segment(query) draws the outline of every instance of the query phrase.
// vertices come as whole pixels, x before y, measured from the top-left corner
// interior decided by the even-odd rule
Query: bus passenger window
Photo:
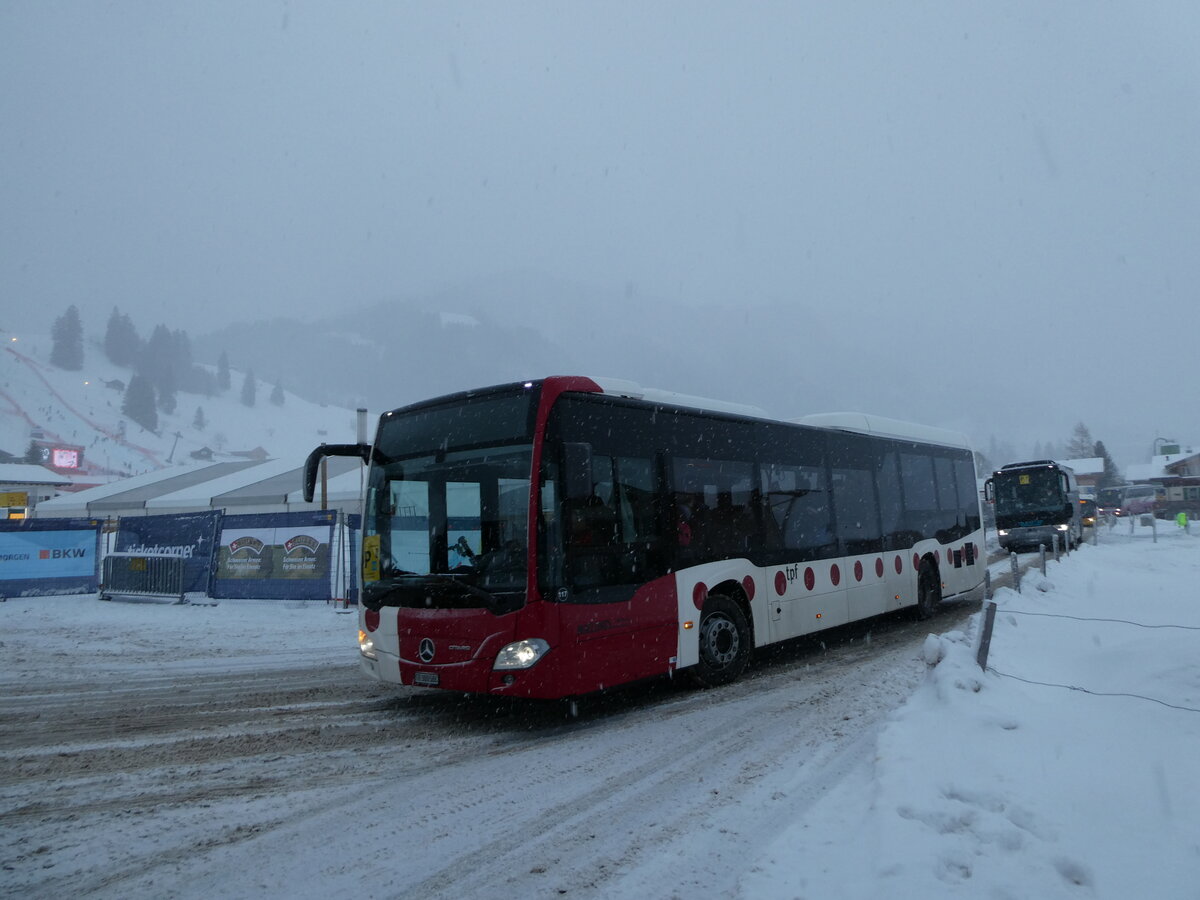
[[[820,467],[777,464],[763,468],[764,493],[770,513],[777,527],[784,549],[798,560],[818,558],[832,554],[836,546],[831,521],[829,498],[824,469]]]

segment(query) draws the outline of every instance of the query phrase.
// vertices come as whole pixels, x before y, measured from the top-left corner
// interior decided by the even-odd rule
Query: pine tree
[[[1104,470],[1097,484],[1098,488],[1110,487],[1119,485],[1124,481],[1115,462],[1111,457],[1102,441],[1096,441],[1093,450],[1093,456],[1102,458],[1104,463]]]
[[[201,431],[205,429],[207,422],[202,407],[197,407],[192,424],[194,429]]]
[[[1083,422],[1079,422],[1075,426],[1073,434],[1065,449],[1066,457],[1070,459],[1079,459],[1090,458],[1094,452],[1095,442],[1091,435],[1089,430]]]
[[[217,383],[217,387],[220,392],[224,392],[229,390],[231,386],[231,382],[229,362],[226,352],[222,351],[218,360]]]
[[[115,306],[107,324],[104,342],[105,355],[113,364],[125,367],[133,366],[137,360],[140,352],[141,342],[128,315],[121,314]]]
[[[241,393],[241,402],[248,407],[254,407],[256,400],[256,386],[255,377],[252,369],[247,370]]]
[[[72,304],[52,325],[52,347],[50,359],[51,364],[59,368],[70,371],[80,371],[83,365],[83,333],[81,321],[76,307]]]
[[[271,403],[277,406],[283,406],[285,401],[285,396],[280,382],[277,381],[269,398]]]
[[[145,429],[152,432],[157,430],[158,424],[154,387],[146,376],[136,372],[131,378],[125,393],[122,408],[122,413]]]

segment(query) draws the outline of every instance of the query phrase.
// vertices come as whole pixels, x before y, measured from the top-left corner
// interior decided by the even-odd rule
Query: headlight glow
[[[1006,529],[999,529],[998,531],[998,535],[1001,536],[1007,536],[1010,530]]]
[[[525,669],[529,668],[539,661],[549,650],[549,645],[545,640],[538,638],[531,638],[511,643],[504,647],[497,655],[494,665],[492,670],[504,670]]]
[[[1064,532],[1068,530],[1069,526],[1068,524],[1059,524],[1055,526],[1056,530]]]
[[[376,659],[375,649],[373,641],[366,632],[360,629],[358,632],[358,641],[361,654],[366,657],[372,659]]]

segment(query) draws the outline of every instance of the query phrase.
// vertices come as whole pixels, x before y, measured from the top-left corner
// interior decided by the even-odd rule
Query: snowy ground
[[[16,896],[326,897],[340,892],[365,897],[780,897],[1197,898],[1200,876],[1200,535],[1122,526],[1013,590],[1001,589],[987,674],[974,663],[980,617],[972,609],[950,607],[928,624],[892,616],[765,654],[744,680],[717,691],[691,691],[663,682],[629,689],[586,705],[580,720],[566,721],[557,707],[496,705],[489,700],[373,685],[359,677],[352,647],[353,618],[326,607],[227,601],[216,607],[121,605],[79,597],[0,602],[0,894]]]

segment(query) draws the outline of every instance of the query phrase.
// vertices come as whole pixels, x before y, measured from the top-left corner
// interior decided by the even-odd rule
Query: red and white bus
[[[961,435],[852,413],[817,416],[796,424],[769,420],[753,410],[597,378],[553,377],[449,395],[382,414],[374,444],[322,445],[308,457],[305,491],[311,497],[322,456],[359,456],[370,465],[363,503],[361,661],[365,673],[385,682],[530,698],[569,698],[644,678],[686,672],[704,686],[736,679],[758,647],[906,607],[928,616],[943,598],[981,598],[986,565],[973,455]]]

